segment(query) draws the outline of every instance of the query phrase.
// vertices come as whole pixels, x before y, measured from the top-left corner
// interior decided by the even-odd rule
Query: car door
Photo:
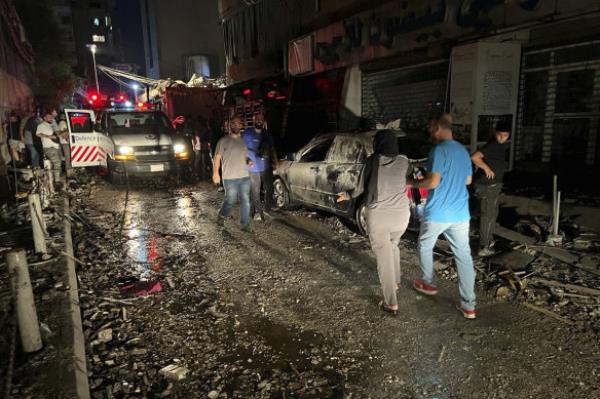
[[[287,173],[289,186],[294,198],[309,205],[320,206],[325,206],[326,202],[325,197],[328,193],[324,191],[323,182],[325,175],[326,160],[327,154],[334,140],[334,136],[322,136],[314,139],[298,153],[297,160],[290,167]]]
[[[94,131],[94,112],[90,110],[72,109],[65,110],[69,134],[69,138],[71,149],[71,162],[73,167],[100,166],[106,166],[106,159],[114,150],[114,146],[111,140],[105,134]]]
[[[326,175],[328,196],[327,201],[330,208],[334,209],[336,213],[346,214],[352,211],[353,205],[351,201],[336,202],[337,194],[341,192],[350,192],[354,196],[359,196],[362,192],[362,173],[367,155],[366,140],[365,134],[343,134],[336,137],[327,157]]]

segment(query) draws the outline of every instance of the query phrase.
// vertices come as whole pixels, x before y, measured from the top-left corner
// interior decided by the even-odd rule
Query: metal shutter
[[[437,62],[408,67],[397,68],[381,71],[364,73],[362,91],[362,113],[372,127],[377,123],[385,123],[398,118],[402,119],[402,128],[415,128],[424,126],[430,115],[443,110],[446,93],[446,85],[448,69],[448,60],[442,60]]]

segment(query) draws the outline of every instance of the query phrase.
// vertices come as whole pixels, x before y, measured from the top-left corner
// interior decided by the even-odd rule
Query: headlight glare
[[[175,153],[181,153],[185,151],[185,145],[181,144],[174,144],[173,149]]]
[[[131,147],[127,146],[119,146],[118,149],[119,154],[124,155],[129,155],[133,154],[133,150]]]

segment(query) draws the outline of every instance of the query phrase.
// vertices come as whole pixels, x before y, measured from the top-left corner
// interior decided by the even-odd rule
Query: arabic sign
[[[421,0],[419,1],[388,2],[378,7],[313,32],[313,51],[314,65],[313,72],[319,72],[414,50],[422,47],[426,47],[443,39],[458,39],[475,33],[480,34],[533,21],[556,17],[562,15],[585,15],[595,10],[600,12],[600,3],[596,0],[583,0],[575,2],[548,0],[517,0],[509,2],[502,0]],[[295,52],[296,41],[291,41],[288,47],[288,52]],[[294,65],[288,64],[288,70],[291,74]]]

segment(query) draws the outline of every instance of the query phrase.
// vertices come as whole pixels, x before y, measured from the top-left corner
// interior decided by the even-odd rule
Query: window
[[[68,116],[70,121],[71,129],[71,133],[90,133],[93,131],[92,126],[91,114],[85,113],[73,112],[75,113],[69,113]]]
[[[558,165],[563,162],[573,164],[585,164],[587,153],[587,145],[590,128],[590,118],[569,118],[567,119],[555,119],[553,125],[552,150],[552,161]]]
[[[522,124],[525,126],[529,126],[542,125],[544,120],[544,116],[546,105],[546,97],[548,78],[548,74],[545,70],[540,72],[532,72],[524,74]]]
[[[111,134],[147,134],[166,133],[170,131],[170,125],[167,118],[162,113],[140,112],[125,112],[121,113],[112,113],[108,115],[108,123]]]
[[[360,163],[364,162],[366,151],[362,142],[359,137],[350,137],[346,135],[340,135],[335,138],[334,144],[329,152],[328,159],[329,162],[333,162],[347,164]]]
[[[323,162],[325,159],[328,151],[333,141],[333,138],[328,138],[316,144],[302,154],[300,162]]]
[[[194,55],[186,57],[186,75],[187,79],[191,78],[193,74],[200,76],[206,77],[210,77],[211,75],[210,61],[209,56],[203,55]]]
[[[595,70],[578,70],[576,71],[562,72],[557,74],[556,102],[555,109],[555,113],[569,113],[592,112],[594,81]]]

